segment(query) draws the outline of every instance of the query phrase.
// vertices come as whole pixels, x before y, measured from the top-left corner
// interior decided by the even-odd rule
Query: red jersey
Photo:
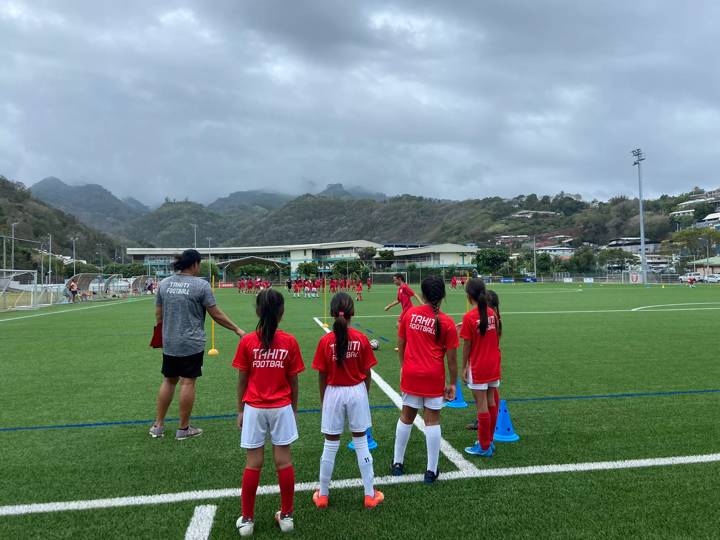
[[[415,294],[413,290],[404,282],[399,288],[397,298],[401,305],[403,315],[409,309],[413,307],[411,299]]]
[[[358,282],[357,286],[356,287],[356,292],[361,292],[363,291],[363,287],[362,282]]]
[[[443,395],[445,384],[445,370],[444,357],[447,350],[457,349],[459,342],[457,332],[454,321],[447,315],[441,312],[439,316],[441,328],[441,337],[439,343],[435,337],[435,315],[431,306],[426,304],[421,306],[416,306],[407,311],[400,323],[398,335],[400,339],[405,340],[405,348],[401,371],[401,390],[406,393],[426,397],[437,397]]]
[[[501,376],[501,353],[499,347],[499,338],[497,332],[497,317],[494,311],[488,307],[488,325],[485,335],[481,337],[478,326],[480,315],[477,309],[473,309],[464,315],[460,333],[460,337],[471,342],[469,363],[472,381],[475,384],[487,383],[499,380]]]
[[[318,344],[312,364],[312,368],[327,375],[327,384],[335,386],[355,386],[366,379],[366,372],[376,365],[377,361],[366,336],[354,328],[348,328],[348,347],[345,359],[341,367],[337,365],[335,353],[335,334],[331,332],[322,337]]]
[[[290,376],[298,374],[304,370],[304,364],[296,338],[278,329],[275,334],[271,347],[267,350],[263,349],[260,338],[256,332],[249,333],[243,337],[239,344],[232,364],[234,368],[248,373],[248,381],[247,388],[243,397],[243,402],[258,408],[277,408],[291,404],[291,390],[289,382]]]

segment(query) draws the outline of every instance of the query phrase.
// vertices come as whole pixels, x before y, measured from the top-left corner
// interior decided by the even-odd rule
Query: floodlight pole
[[[18,222],[14,222],[16,223],[11,223],[11,232],[12,230],[11,237],[11,270],[14,270],[15,245],[15,228],[17,224],[18,226]]]
[[[635,158],[633,165],[638,167],[638,175],[639,197],[640,236],[641,244],[641,264],[642,280],[643,284],[647,285],[647,273],[646,252],[644,226],[643,196],[642,183],[641,162],[645,160],[645,155],[639,147],[631,151],[632,154]]]
[[[193,248],[196,249],[197,249],[197,231],[198,225],[196,224],[191,224],[194,230],[194,239]]]
[[[207,237],[208,245],[208,278],[211,283],[212,281],[212,264],[211,247],[211,243],[212,237]]]
[[[49,254],[48,261],[49,265],[48,278],[48,285],[52,284],[51,283],[52,275],[52,235],[48,233],[49,241]]]
[[[72,242],[72,248],[73,268],[73,276],[77,275],[76,274],[76,244],[77,236],[74,236],[71,238]]]
[[[102,249],[105,246],[101,243],[96,244],[100,257],[100,266],[101,274],[104,274],[103,256]]]
[[[534,276],[537,283],[537,268],[536,247],[536,238],[534,235],[533,240],[533,256],[534,272]]]

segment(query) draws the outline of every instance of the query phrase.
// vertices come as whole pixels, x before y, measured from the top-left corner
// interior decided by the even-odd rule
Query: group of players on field
[[[285,312],[285,299],[277,289],[265,288],[256,297],[257,328],[248,334],[234,324],[217,306],[208,284],[196,277],[199,271],[200,254],[188,249],[175,265],[179,273],[162,281],[156,301],[156,315],[162,334],[164,380],[157,398],[158,414],[149,434],[155,438],[164,436],[164,419],[177,383],[181,380],[180,427],[175,434],[178,440],[200,435],[203,430],[189,425],[195,378],[201,376],[202,356],[199,339],[188,340],[189,323],[202,324],[205,309],[215,321],[241,337],[232,365],[238,370],[237,398],[240,445],[248,452],[242,478],[241,513],[235,525],[242,537],[254,533],[255,501],[264,460],[264,446],[269,436],[278,480],[281,504],[274,517],[283,533],[293,531],[295,474],[289,446],[299,438],[296,420],[298,401],[298,375],[306,368],[297,338],[279,328]],[[398,287],[397,299],[384,307],[386,311],[399,304],[403,309],[398,321],[398,353],[401,369],[402,408],[396,427],[391,473],[396,476],[405,474],[405,454],[418,410],[423,410],[427,458],[424,482],[435,483],[440,473],[438,466],[441,443],[440,413],[445,402],[455,399],[458,372],[457,349],[463,339],[461,377],[472,391],[477,407],[477,441],[465,450],[470,455],[491,457],[495,450],[492,442],[497,416],[501,358],[499,341],[502,330],[497,295],[487,290],[481,278],[470,279],[464,288],[471,308],[458,325],[440,309],[447,291],[443,279],[435,275],[422,280],[422,304],[413,305],[414,292],[404,281],[403,274],[396,274],[393,281]],[[322,404],[321,429],[324,439],[319,470],[319,488],[311,498],[318,509],[329,506],[329,487],[346,422],[351,432],[364,493],[364,506],[372,509],[384,500],[384,495],[374,487],[374,467],[366,433],[372,425],[368,394],[376,359],[369,338],[351,326],[355,305],[349,293],[337,290],[342,285],[338,279],[329,309],[333,324],[315,347],[312,366],[318,373],[320,399]],[[187,357],[182,349],[195,353]]]

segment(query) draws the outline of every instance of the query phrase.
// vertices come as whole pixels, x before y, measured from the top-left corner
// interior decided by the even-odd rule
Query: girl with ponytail
[[[241,447],[247,449],[246,467],[242,479],[241,504],[242,515],[235,524],[241,536],[249,536],[253,534],[255,501],[264,459],[264,447],[267,435],[270,435],[280,491],[281,507],[274,517],[284,533],[294,530],[293,512],[295,476],[290,453],[290,444],[299,438],[295,417],[298,399],[298,374],[304,370],[304,364],[297,341],[293,336],[278,329],[284,313],[284,298],[278,290],[268,289],[259,293],[256,298],[256,313],[259,319],[255,332],[246,335],[239,344],[233,363],[239,374],[237,391],[238,407],[237,425],[241,432]]]
[[[472,455],[491,457],[494,452],[493,436],[498,407],[497,400],[497,389],[500,385],[501,371],[501,359],[499,345],[500,325],[499,314],[489,305],[490,291],[486,290],[485,284],[481,278],[473,278],[467,282],[466,291],[469,302],[474,306],[463,318],[460,335],[463,340],[463,360],[462,377],[473,393],[477,408],[477,426],[478,438],[473,446],[465,448],[465,452]],[[494,301],[498,296],[492,293]],[[498,300],[494,305],[500,304]]]
[[[371,369],[377,362],[367,337],[349,325],[355,312],[352,298],[345,291],[333,295],[330,306],[330,313],[334,320],[333,327],[318,343],[312,366],[319,372],[320,399],[322,404],[321,432],[326,436],[320,464],[320,489],[313,494],[313,501],[318,508],[326,508],[329,503],[329,487],[340,442],[340,436],[344,430],[346,419],[352,435],[364,489],[364,506],[372,509],[384,500],[384,495],[374,488],[373,459],[369,451],[366,433],[371,426],[371,420],[368,396],[371,380]]]
[[[441,441],[440,410],[444,407],[443,399],[450,400],[455,398],[456,387],[458,334],[453,320],[440,310],[445,294],[445,284],[439,276],[430,276],[421,283],[424,305],[409,308],[400,321],[398,347],[401,369],[401,389],[403,393],[403,405],[400,418],[397,423],[394,456],[391,471],[394,476],[404,475],[404,456],[418,409],[424,409],[423,416],[426,426],[427,466],[425,474],[425,483],[433,483],[439,475],[438,465]],[[451,380],[446,384],[445,369],[446,360]]]

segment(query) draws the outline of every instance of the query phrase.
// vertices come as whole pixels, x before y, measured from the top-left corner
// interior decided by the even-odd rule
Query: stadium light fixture
[[[635,159],[632,166],[637,166],[638,175],[639,197],[640,238],[641,269],[642,275],[642,280],[643,284],[647,284],[647,273],[646,252],[644,226],[643,196],[642,185],[642,181],[641,162],[645,160],[644,152],[639,147],[631,151],[631,153]]]

